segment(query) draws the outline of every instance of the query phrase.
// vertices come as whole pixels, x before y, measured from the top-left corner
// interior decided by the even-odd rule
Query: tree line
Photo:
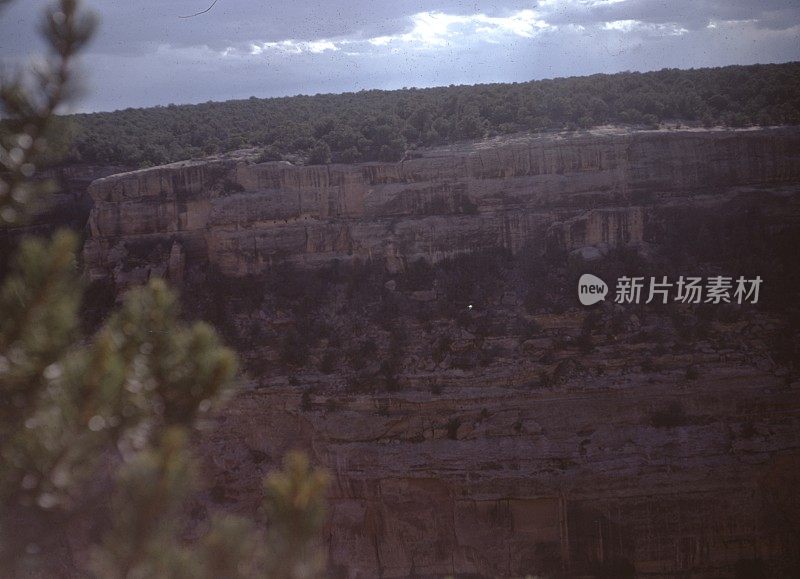
[[[117,164],[144,167],[252,147],[261,148],[261,161],[284,159],[313,164],[333,162],[396,161],[415,148],[525,131],[574,130],[609,124],[655,127],[662,123],[734,127],[800,124],[800,61],[792,63],[681,70],[671,69],[643,73],[627,72],[516,83],[395,90],[368,90],[352,93],[211,102],[194,105],[172,105],[61,117],[64,135],[71,139],[65,161],[75,163]]]

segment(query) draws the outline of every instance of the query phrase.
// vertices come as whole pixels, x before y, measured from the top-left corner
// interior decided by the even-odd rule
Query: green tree
[[[309,164],[315,165],[324,164],[329,164],[331,161],[331,150],[327,143],[323,141],[317,141],[309,152]]]
[[[185,539],[189,521],[185,505],[195,486],[197,468],[189,444],[200,419],[217,409],[231,393],[236,364],[234,353],[223,347],[212,328],[203,322],[188,325],[180,321],[177,298],[160,279],[128,292],[122,305],[92,338],[82,334],[79,317],[82,284],[76,267],[77,235],[61,230],[50,240],[24,239],[0,285],[0,577],[92,575],[107,578],[152,577],[311,577],[320,573],[324,562],[316,539],[324,519],[325,474],[311,467],[303,455],[289,455],[284,470],[272,475],[265,484],[266,529],[255,522],[230,515],[213,517],[193,541]],[[37,71],[35,88],[22,74],[0,81],[0,98],[4,120],[0,137],[0,220],[6,228],[23,222],[35,209],[35,196],[46,190],[32,180],[37,164],[49,150],[48,139],[57,125],[56,112],[74,92],[72,62],[95,28],[93,18],[80,10],[77,0],[61,0],[46,12],[44,33],[50,50],[46,64]],[[69,533],[88,521],[102,532],[89,557],[71,551]]]

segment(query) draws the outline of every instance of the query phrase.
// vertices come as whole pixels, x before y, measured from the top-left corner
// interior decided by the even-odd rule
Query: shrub
[[[336,350],[332,349],[327,349],[323,355],[320,361],[319,370],[325,374],[330,374],[334,372],[338,360],[338,356]]]
[[[653,427],[660,428],[670,428],[680,426],[687,424],[688,419],[681,403],[677,401],[673,401],[664,409],[652,412],[650,416],[650,422]]]
[[[283,158],[280,152],[275,146],[271,145],[264,148],[257,158],[257,163],[263,163],[273,161],[279,161]]]
[[[458,430],[462,423],[460,418],[454,417],[449,420],[446,426],[447,435],[449,439],[457,440],[458,436]]]
[[[331,161],[331,150],[327,143],[323,141],[318,141],[309,152],[309,164],[314,165],[329,164]]]

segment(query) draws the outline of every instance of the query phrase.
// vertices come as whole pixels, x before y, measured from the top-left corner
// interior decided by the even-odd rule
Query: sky
[[[495,2],[451,0],[219,0],[206,14],[183,18],[208,8],[213,0],[93,0],[87,3],[100,17],[100,29],[82,57],[83,98],[71,108],[80,112],[246,98],[463,84],[509,82],[600,73],[795,61],[800,59],[800,0],[547,0],[533,1],[499,0]],[[0,60],[6,69],[42,52],[36,26],[46,0],[17,0],[0,10]]]

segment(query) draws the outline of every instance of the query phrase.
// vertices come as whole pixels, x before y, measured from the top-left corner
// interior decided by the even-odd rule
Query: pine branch
[[[0,143],[0,224],[14,224],[22,218],[31,198],[38,190],[29,181],[36,169],[35,162],[47,147],[46,137],[59,107],[68,100],[72,78],[71,61],[91,38],[96,25],[94,15],[80,11],[78,0],[60,0],[58,5],[47,10],[42,31],[50,52],[49,64],[33,72],[39,81],[39,94],[30,93],[20,75],[13,79],[0,79],[0,104],[5,110],[5,124],[12,129],[11,134],[6,136],[5,143]]]

